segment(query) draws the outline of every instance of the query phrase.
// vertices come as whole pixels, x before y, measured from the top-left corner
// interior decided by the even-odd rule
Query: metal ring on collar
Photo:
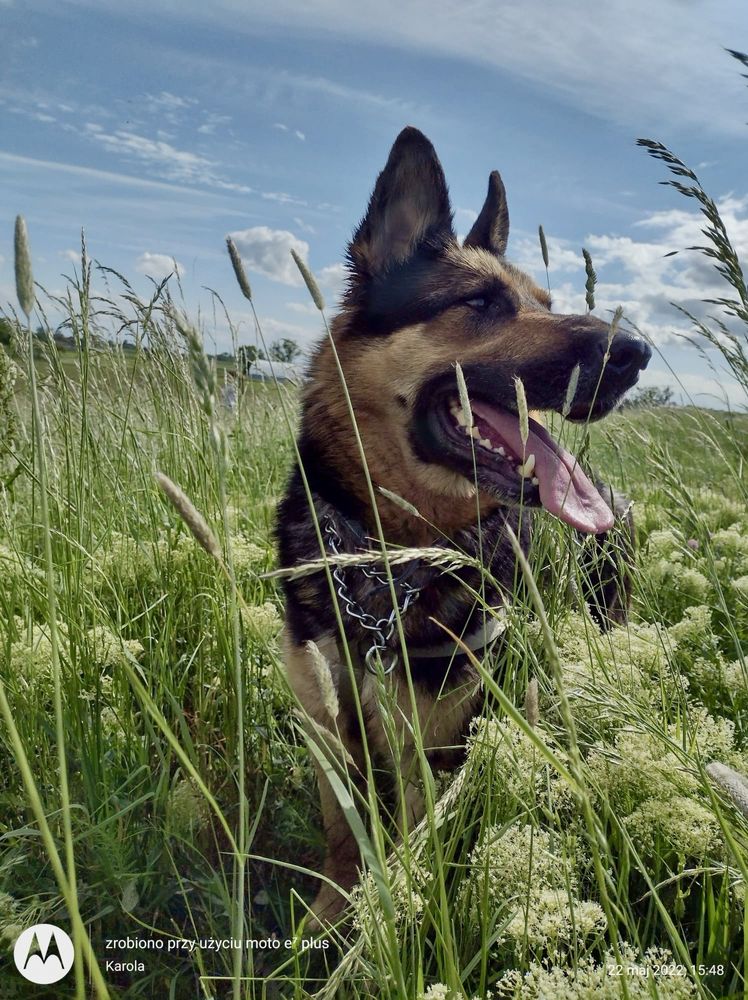
[[[366,668],[370,673],[374,674],[378,673],[376,658],[379,658],[384,675],[389,675],[397,665],[399,661],[399,656],[397,652],[390,650],[383,650],[374,643],[367,651],[364,659]],[[385,664],[383,653],[387,652],[390,658],[389,663]]]

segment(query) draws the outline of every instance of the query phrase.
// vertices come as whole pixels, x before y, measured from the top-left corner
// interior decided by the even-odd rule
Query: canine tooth
[[[470,429],[470,433],[473,438],[480,441],[480,433],[477,427],[474,424]]]
[[[523,478],[530,478],[535,467],[536,458],[534,454],[530,454],[523,465],[520,468]]]
[[[485,448],[491,450],[492,446],[490,440],[487,438],[479,438],[479,444]]]
[[[539,485],[539,479],[536,477],[532,477],[532,485],[537,486]]]
[[[499,454],[503,456],[504,457],[506,457],[506,452],[503,446],[499,446],[497,450]]]

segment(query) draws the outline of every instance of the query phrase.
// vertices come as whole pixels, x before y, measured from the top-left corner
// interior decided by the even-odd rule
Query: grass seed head
[[[310,269],[293,247],[290,252],[296,265],[300,272],[315,305],[321,313],[325,308],[324,300],[318,285]]]
[[[251,287],[238,250],[230,236],[226,238],[226,243],[229,255],[237,282],[244,297],[251,302],[252,298]]]
[[[379,485],[378,490],[383,496],[401,509],[415,517],[421,517],[421,514],[415,506],[404,498]]]
[[[592,263],[590,252],[583,247],[582,252],[585,264],[586,281],[585,288],[585,298],[588,311],[593,311],[595,307],[595,299],[594,292],[597,281],[597,276]]]
[[[623,307],[619,305],[616,309],[612,318],[610,326],[609,338],[609,342],[612,340],[616,333],[619,325],[623,316]]]
[[[567,418],[576,394],[580,373],[580,365],[578,362],[573,369],[570,377],[562,410],[562,415]]]
[[[540,717],[539,708],[538,685],[537,678],[533,677],[528,684],[525,699],[525,716],[530,726],[534,728],[538,725]]]
[[[521,438],[523,446],[525,446],[529,437],[529,412],[523,383],[518,376],[514,380]]]
[[[317,681],[324,706],[332,720],[336,719],[339,713],[339,705],[336,687],[333,678],[329,662],[314,641],[309,640],[306,645]]]
[[[206,552],[218,562],[222,562],[221,550],[217,540],[202,514],[197,510],[181,488],[162,472],[156,472],[155,477],[161,489],[189,529],[195,539]]]
[[[215,369],[205,353],[201,336],[195,327],[191,324],[175,309],[170,309],[170,315],[177,330],[184,340],[187,346],[191,371],[201,399],[203,410],[209,417],[213,415],[217,390],[217,379]]]
[[[15,276],[17,297],[22,310],[28,319],[34,307],[35,301],[34,282],[27,227],[23,216],[17,215],[15,223],[14,245],[15,261]]]
[[[739,772],[720,762],[714,761],[707,765],[706,770],[712,779],[729,797],[735,806],[743,815],[748,817],[748,778]]]
[[[549,257],[547,244],[543,226],[539,225],[539,238],[543,262],[546,269],[549,267]]]
[[[472,428],[473,424],[473,416],[466,384],[463,371],[459,362],[455,362],[455,371],[459,397],[464,417],[467,421],[467,429]]]

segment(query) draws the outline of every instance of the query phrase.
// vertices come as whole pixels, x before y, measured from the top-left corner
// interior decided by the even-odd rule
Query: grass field
[[[471,734],[466,762],[456,774],[432,776],[433,809],[404,845],[369,803],[351,800],[369,873],[354,894],[352,928],[315,937],[303,930],[323,849],[311,756],[280,669],[281,601],[273,578],[272,518],[293,454],[296,390],[247,383],[231,413],[220,407],[220,381],[188,330],[186,342],[158,304],[122,299],[107,304],[150,349],[131,356],[91,347],[96,316],[85,267],[68,306],[78,353],[31,362],[22,336],[0,360],[0,612],[0,994],[4,997],[230,997],[543,998],[742,996],[748,975],[748,940],[745,929],[748,787],[738,776],[748,774],[748,591],[748,417],[693,409],[630,410],[589,429],[589,462],[633,499],[639,546],[631,624],[604,637],[570,595],[579,553],[564,525],[545,515],[533,546],[533,566],[545,579],[546,634],[538,610],[517,597],[501,662],[485,662],[487,703]],[[12,945],[21,929],[45,920],[70,929],[81,955],[73,974],[47,991],[22,983],[11,963]],[[181,487],[204,518],[202,549],[155,481],[160,471]]]

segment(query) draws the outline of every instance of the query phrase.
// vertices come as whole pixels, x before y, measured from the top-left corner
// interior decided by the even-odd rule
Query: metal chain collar
[[[386,664],[384,654],[395,631],[398,612],[402,617],[420,594],[421,588],[412,586],[404,578],[406,572],[392,578],[395,588],[399,587],[403,595],[402,604],[394,607],[386,618],[377,618],[364,610],[352,597],[345,581],[343,567],[337,564],[332,570],[332,575],[337,585],[337,594],[343,603],[346,614],[373,635],[372,643],[364,655],[365,668],[371,673],[376,674],[379,662],[385,675],[390,674],[399,663],[399,654],[394,650],[389,649]],[[331,517],[325,514],[322,525],[328,548],[333,555],[341,555],[342,540]],[[355,567],[369,579],[375,581],[377,589],[390,588],[389,578],[373,564],[362,564]]]

